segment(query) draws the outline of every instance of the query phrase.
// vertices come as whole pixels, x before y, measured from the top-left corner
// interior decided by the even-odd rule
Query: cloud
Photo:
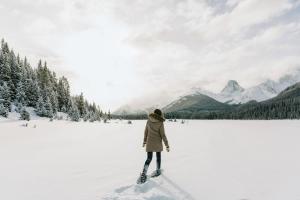
[[[299,26],[298,21],[295,17],[283,23],[285,15],[299,7],[294,1],[271,0],[261,1],[257,0],[229,1],[217,4],[216,1],[198,1],[188,0],[186,1],[152,1],[145,4],[141,1],[134,1],[129,5],[128,1],[123,1],[123,4],[119,5],[119,10],[124,11],[130,10],[130,13],[124,12],[118,12],[119,17],[132,29],[132,35],[128,39],[132,45],[136,47],[140,53],[136,60],[141,75],[146,76],[146,80],[154,82],[163,90],[171,94],[183,92],[196,85],[216,91],[221,89],[228,79],[237,79],[244,85],[248,87],[267,78],[275,78],[289,68],[300,64],[296,54],[299,50]],[[160,94],[157,94],[157,99],[160,99]],[[274,74],[274,70],[279,72]],[[150,93],[157,88],[153,88]]]
[[[26,55],[35,64],[39,58],[45,59],[60,73],[71,77],[74,92],[84,92],[88,98],[106,107],[115,108],[127,102],[149,105],[165,103],[193,87],[200,87],[216,91],[221,90],[228,79],[236,79],[245,87],[249,87],[269,78],[276,78],[289,69],[300,65],[300,59],[298,55],[300,51],[300,30],[299,26],[300,12],[300,0],[294,0],[157,0],[153,1],[133,0],[112,1],[98,0],[39,0],[34,2],[27,0],[5,0],[0,2],[0,13],[6,18],[0,17],[1,32],[11,45],[22,55]]]

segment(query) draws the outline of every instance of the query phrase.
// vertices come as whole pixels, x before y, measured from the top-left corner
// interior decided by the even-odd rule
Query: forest
[[[92,122],[110,118],[110,112],[104,113],[96,103],[91,103],[86,99],[84,97],[82,92],[80,95],[70,95],[70,85],[68,79],[63,76],[58,78],[55,72],[50,70],[46,61],[39,60],[36,68],[33,67],[28,61],[26,57],[22,58],[11,49],[10,49],[8,44],[2,38],[0,53],[0,116],[7,117],[9,112],[14,108],[16,112],[20,112],[21,119],[26,120],[30,120],[30,114],[27,110],[28,107],[33,107],[38,116],[54,119],[58,118],[57,112],[67,113],[70,120],[74,121],[78,121],[81,119]]]

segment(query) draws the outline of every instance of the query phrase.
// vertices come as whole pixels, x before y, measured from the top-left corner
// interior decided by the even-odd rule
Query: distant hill
[[[212,98],[206,95],[200,94],[192,94],[194,95],[190,95],[182,97],[163,108],[163,112],[164,112],[166,117],[169,118],[205,118],[212,113],[217,113],[221,112],[228,111],[234,108],[234,106],[219,102]]]
[[[164,113],[175,112],[206,112],[224,110],[225,110],[231,107],[230,106],[226,104],[219,102],[212,98],[206,95],[200,94],[193,94],[195,95],[190,95],[182,97],[163,108]]]

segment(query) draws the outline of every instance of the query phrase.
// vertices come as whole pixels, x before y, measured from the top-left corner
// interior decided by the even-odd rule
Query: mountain
[[[177,100],[174,101],[162,109],[164,113],[179,112],[208,112],[221,110],[225,110],[229,108],[229,105],[219,102],[212,98],[206,95],[200,94],[192,94],[194,95],[190,95],[182,97],[181,97]]]
[[[222,95],[230,95],[236,93],[240,93],[244,91],[244,88],[243,88],[239,85],[237,81],[233,80],[229,80],[227,84],[223,89],[221,92]]]
[[[283,76],[276,81],[269,79],[255,86],[245,89],[240,86],[237,81],[232,80],[228,81],[227,85],[222,89],[220,93],[216,93],[208,92],[204,90],[199,89],[194,93],[202,93],[207,95],[221,102],[231,104],[242,104],[247,102],[253,100],[260,102],[274,97],[278,95],[282,91],[286,88],[300,81],[300,67],[294,71],[290,73]]]
[[[247,102],[251,100],[262,101],[271,98],[275,96],[281,91],[278,87],[278,83],[274,81],[270,80],[268,80],[256,86],[250,88],[244,91],[239,97],[234,99],[234,102],[237,103],[243,103]]]
[[[165,106],[159,106],[165,108],[171,104],[176,104],[176,101],[183,101],[184,98],[189,98],[194,95],[205,95],[221,103],[232,104],[230,105],[239,104],[244,104],[250,101],[254,101],[261,102],[272,98],[276,96],[286,88],[300,81],[300,67],[294,71],[281,77],[277,81],[269,79],[255,86],[248,88],[244,88],[235,80],[229,80],[223,89],[219,93],[215,93],[198,87],[194,87],[190,89],[183,94],[182,94],[174,101],[170,101],[169,105]],[[123,109],[123,113],[138,114],[142,109],[143,111],[148,110],[145,108],[131,109],[130,106],[126,109]],[[120,114],[119,110],[123,107],[117,110],[119,112],[113,112]],[[178,106],[183,103],[178,102]]]
[[[265,101],[249,104],[245,104],[239,107],[235,111],[228,113],[224,113],[220,117],[224,118],[235,119],[300,119],[300,82],[287,88],[281,92],[277,96],[272,98]]]
[[[286,89],[281,92],[280,93],[279,95],[265,102],[271,102],[283,100],[288,99],[298,99],[296,98],[300,99],[300,82],[299,82],[295,84],[286,88]]]
[[[200,96],[199,100],[193,101],[186,97],[182,97],[180,101],[174,102],[173,103],[170,108],[166,109],[166,117],[186,118],[199,119],[300,119],[300,82],[287,88],[281,92],[276,96],[270,99],[260,102],[253,100],[243,104],[235,105],[231,105],[215,101],[215,100],[207,96],[198,94],[194,96]]]

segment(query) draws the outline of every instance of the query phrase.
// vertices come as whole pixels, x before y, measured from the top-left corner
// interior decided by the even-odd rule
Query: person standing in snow
[[[165,118],[164,118],[161,110],[155,108],[154,112],[149,115],[149,119],[147,121],[144,133],[143,147],[146,147],[147,157],[146,161],[145,162],[143,170],[140,177],[140,182],[143,183],[146,181],[147,177],[147,171],[150,164],[153,156],[153,152],[156,152],[156,169],[152,174],[151,176],[154,177],[159,176],[161,173],[161,152],[163,151],[163,147],[162,142],[163,141],[166,147],[167,152],[171,151],[170,150],[167,138],[165,132],[164,128],[164,124]]]

